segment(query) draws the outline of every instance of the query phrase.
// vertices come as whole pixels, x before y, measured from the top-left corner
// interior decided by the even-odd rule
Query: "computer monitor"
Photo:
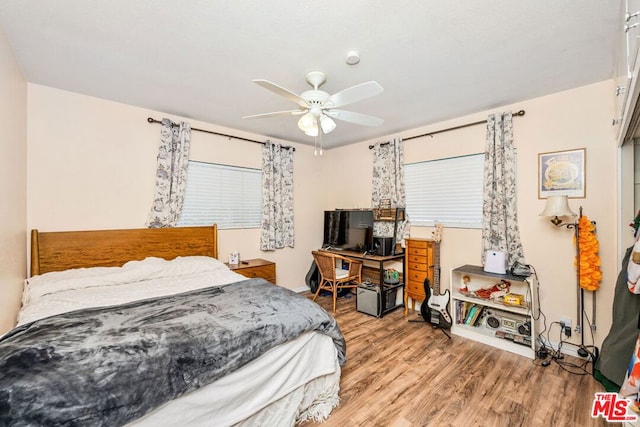
[[[335,249],[339,249],[359,251],[370,251],[373,247],[373,210],[334,210],[324,212],[324,230],[323,247],[330,247]]]

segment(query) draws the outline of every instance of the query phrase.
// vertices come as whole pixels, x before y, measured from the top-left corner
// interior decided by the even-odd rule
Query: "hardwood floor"
[[[608,424],[601,418],[594,419],[590,416],[594,393],[605,389],[589,374],[583,375],[572,374],[555,362],[546,367],[540,366],[540,360],[535,361],[457,336],[448,339],[442,332],[425,323],[412,323],[407,319],[420,319],[414,312],[405,317],[402,309],[397,309],[380,319],[356,311],[354,294],[350,298],[339,298],[336,318],[347,341],[347,362],[342,371],[340,398],[341,402],[325,423],[305,423],[304,427],[319,426],[392,426],[396,427],[437,426],[603,426]],[[319,297],[317,302],[330,312],[331,308],[331,297]],[[567,356],[564,361],[585,365],[583,360]],[[585,368],[591,373],[591,364]]]

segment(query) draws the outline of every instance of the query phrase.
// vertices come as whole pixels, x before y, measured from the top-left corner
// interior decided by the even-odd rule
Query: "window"
[[[258,169],[245,168],[193,161],[189,161],[187,184],[182,214],[178,226],[210,225],[216,223],[220,229],[253,228],[259,228],[261,224],[262,198],[262,172]]]
[[[412,225],[425,226],[433,226],[437,222],[449,227],[470,228],[482,228],[483,179],[484,153],[465,156],[428,161],[405,165],[406,210]]]

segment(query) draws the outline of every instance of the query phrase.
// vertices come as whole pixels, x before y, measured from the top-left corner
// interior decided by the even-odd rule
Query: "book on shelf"
[[[467,315],[468,315],[470,309],[473,304],[467,301],[465,301],[463,305],[463,312],[461,317],[462,321],[461,323],[464,323],[465,320]]]
[[[473,326],[477,326],[477,324],[480,318],[480,316],[485,307],[483,306],[479,306],[475,312],[473,314],[471,319],[469,325]]]
[[[479,309],[479,307],[474,304],[469,308],[469,309],[464,321],[464,324],[467,325],[471,325],[471,321],[476,313]]]
[[[481,315],[485,307],[484,306],[464,301],[458,301],[455,308],[456,312],[456,324],[462,324],[476,327],[481,317]]]
[[[456,323],[460,324],[464,324],[464,322],[468,313],[469,308],[472,304],[466,301],[462,301],[458,300],[456,304]]]

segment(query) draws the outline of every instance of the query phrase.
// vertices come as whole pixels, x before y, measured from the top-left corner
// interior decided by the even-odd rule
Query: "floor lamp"
[[[582,217],[582,208],[580,206],[579,215],[576,215],[570,208],[568,204],[568,197],[566,196],[548,196],[545,208],[543,212],[538,215],[551,218],[553,224],[557,227],[565,227],[569,229],[573,229],[575,234],[576,254],[576,276],[578,311],[576,330],[581,336],[581,344],[577,352],[582,357],[586,357],[590,354],[586,349],[584,342],[583,326],[584,314],[584,290],[580,284],[581,275],[580,267],[581,254],[580,249],[580,232],[579,221]],[[592,323],[591,328],[595,330],[596,301],[594,293],[592,300]],[[566,223],[560,218],[565,217],[575,218],[577,216],[578,221]]]

